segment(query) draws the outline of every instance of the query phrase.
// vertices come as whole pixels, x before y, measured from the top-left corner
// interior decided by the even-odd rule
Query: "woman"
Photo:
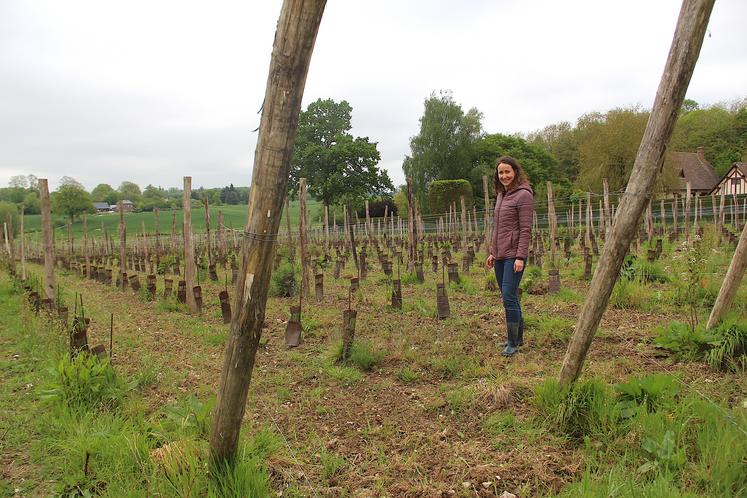
[[[494,228],[486,266],[494,269],[497,282],[501,289],[507,324],[507,343],[501,354],[505,356],[512,356],[518,352],[518,346],[523,345],[523,319],[517,293],[525,265],[531,238],[531,229],[533,217],[533,193],[526,175],[516,159],[509,156],[504,156],[497,160],[494,184],[497,197],[494,212]]]

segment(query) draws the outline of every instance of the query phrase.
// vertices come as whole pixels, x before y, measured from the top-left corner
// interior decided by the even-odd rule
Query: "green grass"
[[[100,361],[83,353],[70,360],[64,335],[55,324],[35,315],[21,304],[22,298],[4,275],[0,277],[0,312],[6,319],[0,321],[0,368],[3,378],[0,389],[0,451],[27,463],[26,480],[0,478],[0,492],[10,496],[18,489],[23,496],[269,496],[269,480],[265,460],[281,448],[280,438],[270,431],[261,428],[254,436],[243,435],[234,465],[209,469],[207,434],[210,427],[212,400],[202,401],[192,395],[150,414],[139,390],[158,381],[156,370],[150,367],[131,377],[113,368],[107,360]]]

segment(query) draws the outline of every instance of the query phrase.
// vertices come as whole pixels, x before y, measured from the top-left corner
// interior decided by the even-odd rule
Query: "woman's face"
[[[504,163],[500,163],[497,169],[500,183],[506,188],[512,183],[515,177],[515,173],[511,165]]]

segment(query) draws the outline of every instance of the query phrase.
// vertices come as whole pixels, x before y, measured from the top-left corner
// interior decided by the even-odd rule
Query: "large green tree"
[[[565,121],[549,125],[538,131],[528,134],[527,139],[529,142],[542,148],[557,160],[559,169],[564,178],[573,181],[577,178],[580,159],[579,159],[577,130],[570,122]]]
[[[372,196],[390,195],[393,190],[393,185],[386,171],[377,167],[380,157],[376,142],[369,142],[368,137],[354,137],[350,134],[352,109],[348,102],[342,101],[338,103],[331,99],[320,99],[310,104],[306,110],[300,113],[298,129],[295,141],[289,189],[297,193],[299,177],[307,177],[308,193],[328,206],[353,201]]]
[[[648,119],[649,112],[638,107],[612,109],[604,114],[596,112],[587,114],[578,119],[577,127],[577,142],[579,157],[579,175],[576,183],[583,189],[598,192],[602,190],[602,179],[607,178],[611,190],[619,190],[626,186]]]
[[[51,196],[51,203],[52,211],[56,214],[67,216],[72,223],[76,216],[85,213],[91,213],[95,212],[90,194],[77,182],[73,182],[65,181]]]
[[[474,157],[474,145],[480,137],[482,129],[482,114],[475,108],[471,108],[465,113],[460,105],[454,99],[451,91],[441,91],[437,94],[433,92],[424,103],[424,111],[420,121],[419,133],[410,140],[411,154],[405,160],[403,167],[405,173],[412,181],[413,191],[423,206],[428,185],[431,181],[439,179],[457,179],[468,178],[473,167]]]
[[[489,194],[493,196],[493,178],[495,170],[495,162],[500,156],[508,155],[517,159],[524,169],[531,183],[538,186],[544,186],[546,181],[550,180],[557,184],[567,184],[567,177],[561,169],[557,160],[541,146],[529,142],[522,137],[506,135],[497,133],[483,136],[475,145],[475,165],[469,177],[476,197],[481,199],[484,194],[482,180],[482,175],[487,175],[489,179]]]
[[[669,149],[678,151],[693,152],[699,147],[703,147],[706,159],[711,163],[719,176],[723,175],[730,167],[732,163],[747,159],[747,99],[730,105],[718,104],[704,108],[692,101],[683,110],[679,118],[671,140]]]
[[[14,236],[18,234],[19,225],[18,218],[18,210],[16,205],[10,202],[0,201],[0,230],[2,229],[3,223],[6,223],[9,218],[12,226],[12,231]],[[5,236],[3,234],[0,239]]]
[[[139,186],[133,182],[127,181],[123,181],[120,185],[118,189],[118,200],[130,200],[133,204],[138,205],[141,199],[142,194],[141,190]]]
[[[154,207],[161,208],[165,208],[171,205],[165,189],[148,184],[143,191],[141,203],[139,208],[145,211],[152,211]]]
[[[101,183],[96,186],[91,192],[91,196],[94,202],[105,202],[111,205],[116,203],[118,199],[118,195],[116,191],[108,184]]]

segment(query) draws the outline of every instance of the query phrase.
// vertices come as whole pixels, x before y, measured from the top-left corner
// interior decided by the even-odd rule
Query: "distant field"
[[[217,229],[218,211],[222,212],[225,226],[240,229],[246,224],[247,210],[247,205],[224,205],[210,207],[211,230]],[[117,234],[119,223],[119,217],[118,213],[99,214],[88,215],[88,227],[89,233],[100,234],[103,228],[111,235]],[[146,232],[150,233],[154,232],[154,217],[152,212],[142,212],[140,213],[125,213],[125,221],[128,235],[141,231],[144,222]],[[176,214],[176,229],[180,234],[182,225],[182,210],[159,210],[159,233],[171,233],[172,219]],[[205,230],[204,208],[192,208],[192,223],[194,232],[200,232]],[[41,215],[26,215],[25,220],[25,232],[41,232]],[[320,215],[322,207],[321,203],[317,201],[308,201],[308,207],[312,224],[316,223]],[[298,226],[299,214],[298,201],[290,202],[290,217],[292,226]],[[56,230],[67,233],[67,219],[60,216],[53,216],[53,225]],[[74,237],[83,236],[83,220],[76,220],[73,226]],[[285,225],[285,212],[281,222],[281,231]]]

